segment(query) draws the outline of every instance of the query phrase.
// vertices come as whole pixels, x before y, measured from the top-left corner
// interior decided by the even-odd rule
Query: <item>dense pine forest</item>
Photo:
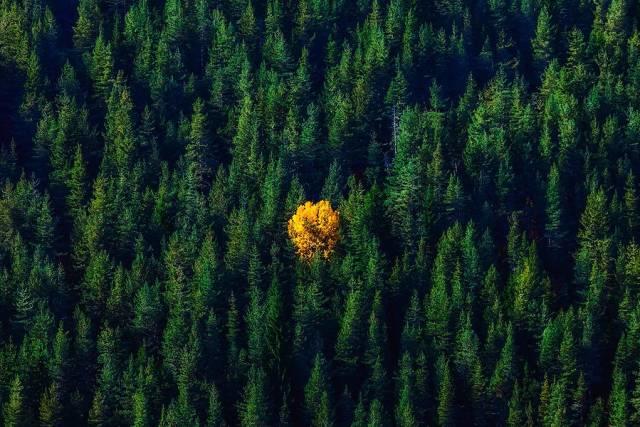
[[[640,0],[0,0],[0,421],[6,426],[437,426],[640,426],[640,105]]]

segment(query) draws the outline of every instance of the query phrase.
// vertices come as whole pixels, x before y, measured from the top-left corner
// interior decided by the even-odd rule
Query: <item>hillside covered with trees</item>
[[[402,426],[640,426],[640,0],[0,0],[0,421],[6,426]]]

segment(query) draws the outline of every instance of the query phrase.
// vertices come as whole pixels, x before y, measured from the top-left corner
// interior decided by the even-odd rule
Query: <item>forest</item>
[[[640,0],[0,0],[0,424],[7,426],[210,426],[409,427],[413,426],[616,427],[640,425]]]

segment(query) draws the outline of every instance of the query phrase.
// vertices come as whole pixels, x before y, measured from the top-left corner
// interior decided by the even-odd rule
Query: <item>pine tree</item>
[[[91,56],[89,69],[90,73],[96,93],[101,99],[106,100],[111,92],[111,88],[115,77],[114,72],[114,59],[111,44],[105,40],[102,30],[96,39]]]
[[[231,211],[229,216],[226,231],[228,238],[227,249],[225,253],[224,260],[228,270],[237,274],[246,273],[249,261],[250,239],[251,230],[247,213],[245,209]]]
[[[604,406],[601,398],[598,398],[595,402],[591,407],[587,421],[587,425],[591,427],[596,427],[605,425],[606,416],[605,415]]]
[[[586,415],[587,399],[587,390],[586,386],[585,377],[583,373],[581,372],[578,378],[577,385],[573,393],[571,407],[571,422],[577,424],[581,424],[585,422]]]
[[[636,236],[640,225],[638,198],[635,187],[635,179],[633,173],[630,173],[627,177],[625,184],[624,201],[624,215],[628,232],[632,239]]]
[[[578,234],[579,240],[583,248],[587,250],[589,254],[595,254],[599,241],[607,240],[608,236],[609,224],[607,205],[607,200],[603,189],[599,188],[593,190],[588,196],[585,209],[580,219],[581,229]]]
[[[263,371],[258,368],[251,367],[249,371],[249,379],[245,390],[244,403],[241,418],[241,425],[247,427],[268,424],[269,416],[268,402],[266,392],[265,375]]]
[[[367,424],[367,414],[363,402],[361,395],[354,410],[353,419],[352,424],[351,422],[351,427],[365,427]]]
[[[232,142],[232,149],[233,161],[230,167],[230,178],[233,188],[239,188],[250,189],[253,183],[252,178],[259,174],[261,166],[258,149],[258,125],[255,115],[253,102],[249,96],[245,96],[241,103],[241,107],[237,125],[237,130]]]
[[[560,344],[559,357],[558,355],[561,371],[560,379],[568,386],[573,384],[576,382],[578,373],[577,370],[577,361],[576,346],[573,335],[572,326],[566,327]]]
[[[153,346],[156,342],[159,329],[161,314],[160,296],[157,285],[150,285],[146,283],[136,292],[133,303],[134,311],[133,326],[142,336],[146,341],[148,345]]]
[[[324,358],[321,354],[317,354],[315,358],[312,370],[304,391],[305,410],[309,424],[314,427],[326,427],[332,425],[333,414],[328,387],[328,378]]]
[[[151,425],[150,421],[150,417],[148,405],[144,393],[139,390],[133,395],[133,426],[138,427],[147,427]]]
[[[617,427],[618,426],[626,426],[628,422],[628,407],[626,385],[627,378],[625,374],[619,367],[615,367],[612,376],[613,380],[612,389],[609,399],[609,405],[610,409],[609,418],[609,425]]]
[[[9,391],[8,399],[4,406],[3,415],[4,424],[7,426],[14,427],[28,425],[27,418],[27,414],[25,414],[25,405],[23,392],[24,388],[19,376],[16,376],[11,385]]]
[[[215,242],[212,234],[208,234],[204,239],[198,256],[195,261],[193,268],[193,283],[194,301],[195,305],[194,310],[194,317],[199,318],[203,318],[210,310],[220,306],[220,297],[223,292],[222,284],[220,281],[219,261]]]
[[[568,393],[566,384],[562,381],[554,381],[552,384],[549,399],[549,403],[545,414],[544,423],[546,425],[565,425],[568,423],[567,396]]]
[[[249,49],[252,49],[257,34],[256,21],[253,5],[251,0],[246,1],[246,6],[239,19],[237,24],[238,26],[239,34],[246,44],[248,45]]]
[[[363,294],[358,284],[354,284],[346,300],[345,309],[336,341],[336,361],[340,363],[345,378],[349,382],[360,362],[361,353],[364,342],[364,307]]]
[[[490,387],[498,398],[502,398],[508,396],[510,392],[516,372],[515,369],[515,362],[514,357],[515,353],[513,331],[512,325],[508,325],[506,340],[502,349],[497,363],[490,381]]]
[[[211,37],[211,25],[210,18],[211,12],[209,3],[205,0],[197,0],[195,3],[195,28],[197,35],[198,55],[199,53],[198,69],[201,70],[205,67],[205,59],[206,51],[210,43]]]
[[[135,152],[137,147],[136,134],[133,118],[133,105],[130,94],[126,87],[122,86],[118,81],[113,87],[107,106],[107,114],[105,118],[105,124],[106,152],[103,162],[108,162],[103,168],[115,167],[118,172],[122,174],[129,173],[133,165]]]
[[[547,416],[549,410],[550,398],[550,385],[549,380],[547,374],[545,374],[543,382],[541,386],[540,394],[539,398],[538,419],[541,424],[543,423]]]
[[[396,404],[395,413],[395,417],[397,425],[405,427],[415,425],[417,422],[413,399],[413,389],[414,377],[411,358],[408,353],[405,352],[400,362],[400,369],[398,381],[398,401]]]
[[[522,400],[521,392],[519,383],[516,380],[513,390],[509,403],[509,412],[507,422],[510,427],[522,426],[526,423],[525,413]]]
[[[542,276],[540,263],[538,259],[537,250],[533,241],[527,248],[526,241],[523,236],[520,249],[521,253],[515,253],[514,255],[521,258],[517,260],[515,271],[512,277],[514,318],[528,331],[533,334],[537,333],[539,328],[539,321],[541,314],[544,310],[543,290],[546,285],[547,280]]]
[[[606,15],[603,38],[605,53],[600,51],[600,55],[606,55],[607,59],[600,58],[603,63],[611,67],[611,71],[616,72],[616,66],[620,65],[623,53],[623,42],[627,37],[626,25],[627,7],[627,2],[624,0],[613,0],[609,5]]]
[[[306,105],[308,105],[312,96],[312,88],[311,73],[309,61],[309,51],[304,47],[299,58],[297,67],[292,77],[290,96],[290,105],[294,106],[294,108],[298,108],[299,113],[306,112]]]
[[[563,203],[563,194],[561,190],[560,175],[557,166],[553,165],[549,173],[546,195],[546,213],[547,221],[545,227],[545,235],[548,247],[554,250],[554,254],[558,257],[565,242],[566,224],[564,220]]]
[[[73,37],[74,41],[74,45],[77,49],[86,50],[92,46],[96,33],[95,31],[96,27],[100,21],[100,14],[98,4],[96,0],[80,0],[78,4],[78,18],[73,29],[74,33]]]
[[[234,293],[231,293],[229,300],[229,307],[227,313],[227,329],[226,333],[227,349],[227,371],[226,369],[227,381],[233,385],[231,386],[238,387],[235,383],[239,378],[241,374],[240,357],[239,338],[239,316]]]
[[[633,385],[633,389],[631,393],[631,397],[629,399],[630,411],[629,418],[629,422],[633,423],[637,423],[640,419],[640,377],[636,371],[635,375],[635,379]]]
[[[63,410],[62,403],[60,400],[60,393],[59,386],[55,384],[51,384],[45,391],[40,401],[39,416],[40,425],[49,427],[62,426],[63,424]]]
[[[168,0],[164,5],[164,35],[170,43],[179,43],[185,35],[185,26],[184,9],[182,0]]]
[[[439,372],[440,384],[438,394],[437,421],[439,426],[449,426],[455,424],[454,399],[455,397],[453,380],[448,360],[445,360],[441,365],[441,371]]]
[[[204,111],[204,102],[200,99],[194,101],[190,133],[185,155],[189,166],[189,176],[193,178],[196,189],[202,190],[206,189],[211,176],[211,172],[209,156],[209,151],[211,143],[208,135],[207,124],[207,117]]]
[[[207,415],[206,424],[207,427],[221,427],[225,425],[223,417],[222,406],[219,394],[215,385],[212,385],[209,392]]]
[[[265,342],[267,349],[267,358],[271,373],[275,372],[280,373],[285,370],[285,363],[286,357],[284,352],[285,348],[285,339],[286,339],[284,326],[285,322],[285,311],[281,285],[274,273],[271,283],[267,292],[265,304]]]
[[[535,65],[539,73],[542,73],[546,68],[549,63],[554,56],[554,45],[553,41],[555,37],[555,26],[553,25],[552,18],[547,7],[542,7],[542,8],[538,16],[537,24],[535,33],[535,37],[532,41],[532,45]]]
[[[70,171],[67,185],[69,189],[69,193],[67,196],[67,205],[73,218],[77,221],[86,201],[87,190],[86,179],[86,170],[81,148],[78,144],[76,148],[71,169]]]

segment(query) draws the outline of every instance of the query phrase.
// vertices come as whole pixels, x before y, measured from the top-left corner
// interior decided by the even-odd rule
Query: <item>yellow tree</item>
[[[333,209],[328,201],[323,200],[317,203],[307,202],[299,207],[288,223],[288,234],[296,248],[298,255],[303,259],[307,261],[311,260],[318,252],[325,258],[329,258],[333,251],[339,238],[339,213]]]

